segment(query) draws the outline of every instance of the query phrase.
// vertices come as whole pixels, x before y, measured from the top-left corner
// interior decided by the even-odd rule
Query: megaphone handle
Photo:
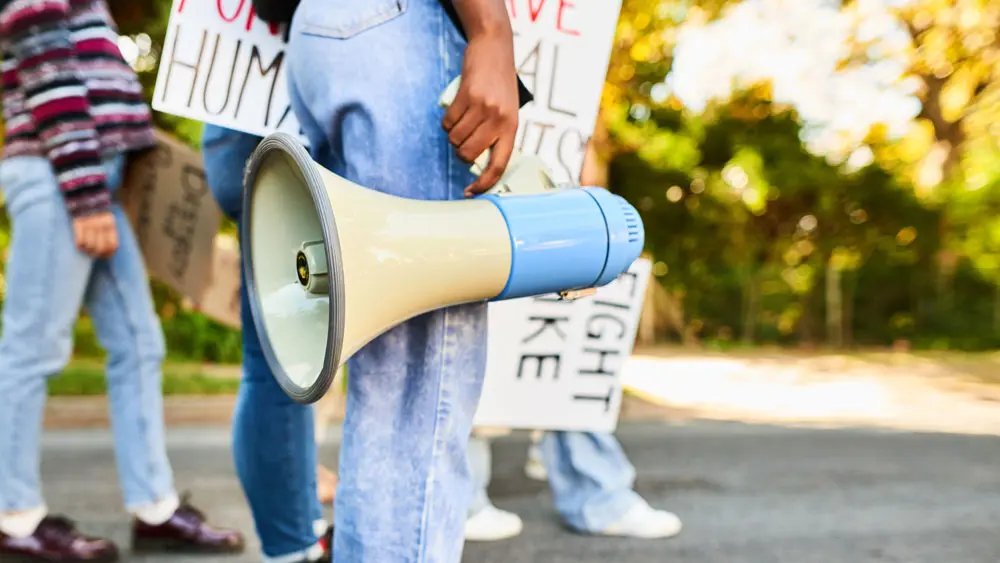
[[[439,105],[446,110],[453,102],[457,94],[461,80],[461,76],[454,79],[448,86],[439,98]],[[478,176],[484,172],[489,162],[490,156],[490,149],[485,149],[474,161],[470,169],[472,173]]]

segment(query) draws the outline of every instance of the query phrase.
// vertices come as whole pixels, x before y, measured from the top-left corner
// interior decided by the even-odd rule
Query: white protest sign
[[[285,43],[284,30],[267,24],[256,17],[251,0],[174,0],[159,65],[152,105],[155,110],[262,136],[278,131],[299,135],[299,125],[289,105],[284,58]]]
[[[539,155],[549,168],[556,183],[579,183],[587,145],[595,127],[622,0],[505,0],[515,36],[514,47],[518,73],[535,100],[521,110],[516,147],[521,153]]]
[[[250,0],[174,0],[156,81],[153,109],[262,136],[278,130],[298,135],[299,125],[289,107],[284,64],[285,38],[282,31],[256,18]],[[516,146],[522,153],[539,155],[549,167],[556,183],[578,183],[588,140],[594,129],[622,0],[506,0],[514,34],[515,60],[521,78],[536,99],[521,110]]]
[[[489,305],[489,331],[487,369],[482,396],[474,421],[475,426],[574,431],[613,432],[617,425],[622,395],[621,369],[632,352],[652,263],[642,257],[634,263],[625,274],[597,291],[596,295],[573,301],[562,300],[552,295],[493,303]]]

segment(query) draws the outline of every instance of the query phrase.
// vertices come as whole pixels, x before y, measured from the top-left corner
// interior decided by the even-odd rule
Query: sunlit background
[[[640,331],[639,350],[676,346],[705,351],[801,350],[859,354],[884,350],[977,359],[993,370],[993,351],[1000,346],[1000,68],[1000,0],[869,0],[846,2],[815,0],[624,0],[590,158],[606,171],[611,189],[629,199],[643,213],[655,278]],[[158,307],[176,361],[229,364],[240,361],[237,333],[185,308],[170,290],[155,283]],[[170,6],[169,0],[113,0],[109,3],[123,33],[118,45],[151,94]],[[198,147],[201,124],[157,113],[157,126]],[[86,318],[78,328],[77,355],[84,359],[101,355]],[[4,223],[0,241],[5,247],[9,229]]]

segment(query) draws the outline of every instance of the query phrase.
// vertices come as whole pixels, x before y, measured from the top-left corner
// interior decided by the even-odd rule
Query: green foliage
[[[725,11],[726,2],[625,0],[604,98],[603,121],[609,133],[601,149],[611,160],[610,186],[638,206],[647,227],[647,250],[657,262],[654,273],[683,314],[682,324],[663,334],[692,335],[729,347],[733,341],[791,343],[820,341],[886,345],[902,338],[924,347],[990,348],[1000,343],[1000,231],[996,219],[1000,198],[1000,146],[996,141],[996,78],[1000,76],[1000,44],[994,23],[1000,15],[1000,2],[922,0],[896,15],[912,35],[916,49],[910,74],[925,82],[923,110],[911,135],[901,140],[887,140],[877,126],[870,135],[876,163],[856,171],[807,152],[801,140],[803,126],[793,109],[772,104],[769,84],[757,84],[695,115],[674,98],[653,93],[671,69],[673,42],[680,24],[705,22]],[[952,150],[942,157],[943,180],[928,188],[927,158],[935,141]],[[873,50],[859,41],[843,65],[861,65]]]
[[[181,372],[171,371],[169,363],[163,377],[163,390],[165,395],[218,395],[235,394],[239,385],[239,379],[227,377],[216,377],[198,372]],[[105,394],[107,389],[105,373],[100,365],[85,364],[72,364],[59,376],[49,380],[48,387],[51,396],[85,396]]]

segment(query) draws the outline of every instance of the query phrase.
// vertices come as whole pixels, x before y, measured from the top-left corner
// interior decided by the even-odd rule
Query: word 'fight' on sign
[[[621,369],[632,351],[651,268],[649,260],[640,258],[617,280],[599,289],[595,296],[567,302],[551,295],[492,303],[489,307],[489,329],[487,370],[482,397],[475,419],[476,426],[607,432],[613,431],[617,424],[622,392]]]

